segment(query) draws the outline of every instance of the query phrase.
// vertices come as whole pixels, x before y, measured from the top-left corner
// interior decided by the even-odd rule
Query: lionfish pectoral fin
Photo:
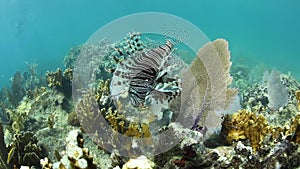
[[[181,89],[181,88],[176,81],[171,81],[173,82],[165,83],[161,83],[157,84],[155,88],[151,93],[152,98],[158,102],[163,102],[165,100],[169,102],[176,97],[180,95]]]

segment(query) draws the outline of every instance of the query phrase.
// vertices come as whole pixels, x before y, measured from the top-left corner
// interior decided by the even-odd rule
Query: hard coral
[[[273,128],[269,126],[264,116],[260,115],[244,110],[241,110],[236,113],[232,114],[231,117],[226,117],[223,126],[225,129],[223,128],[227,136],[227,141],[229,142],[236,141],[242,139],[249,139],[252,147],[254,151],[256,151],[261,147],[262,143],[263,142],[266,135],[271,133]]]

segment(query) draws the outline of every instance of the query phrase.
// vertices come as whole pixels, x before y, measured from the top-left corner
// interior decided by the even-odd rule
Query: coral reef
[[[180,95],[166,104],[163,111],[141,107],[134,108],[130,107],[130,98],[119,101],[115,99],[116,95],[111,94],[111,83],[113,74],[119,64],[123,63],[129,57],[139,51],[156,48],[164,43],[145,38],[140,33],[132,33],[119,41],[111,43],[107,40],[103,40],[98,43],[79,45],[71,49],[64,61],[66,68],[64,72],[60,69],[55,72],[47,71],[46,78],[48,87],[43,83],[43,79],[38,77],[36,72],[37,64],[27,64],[30,71],[23,73],[17,72],[12,79],[12,83],[9,89],[2,89],[0,96],[0,168],[7,169],[24,167],[51,169],[112,168],[116,169],[147,168],[249,168],[299,168],[300,164],[300,113],[300,84],[289,74],[265,73],[263,81],[251,80],[254,76],[262,76],[255,74],[245,66],[239,65],[231,67],[230,54],[227,40],[221,39],[208,43],[201,48],[192,62],[188,66],[182,59],[191,53],[183,51],[172,51],[176,58],[168,63],[181,63],[171,71],[167,68],[166,72],[181,80],[181,90]],[[242,109],[235,113],[230,109],[233,99],[238,106],[240,102],[236,89],[228,86],[238,87],[241,94]],[[72,100],[72,86],[79,89],[88,85],[88,90],[79,91],[81,97]],[[160,148],[167,147],[170,142],[174,142],[174,146],[161,153]],[[83,72],[91,73],[83,76],[74,76]],[[159,79],[164,82],[174,79]],[[147,120],[137,120],[139,116]],[[160,112],[162,117],[157,118]],[[157,138],[157,135],[166,137]],[[231,113],[224,116],[227,112]]]
[[[253,152],[257,152],[262,146],[266,142],[264,142],[269,135],[269,141],[274,141],[282,136],[291,137],[290,141],[300,144],[300,115],[299,113],[293,118],[283,126],[273,126],[268,123],[265,117],[261,114],[258,115],[254,113],[250,112],[246,110],[241,110],[236,113],[231,114],[227,114],[225,118],[223,123],[222,134],[226,135],[226,138],[229,143],[231,143],[234,141],[249,139]]]
[[[265,116],[270,125],[277,126],[282,126],[292,118],[296,115],[297,111],[296,105],[297,101],[295,94],[297,90],[299,90],[300,86],[299,82],[294,78],[288,74],[280,74],[280,83],[287,89],[288,95],[288,99],[285,105],[281,106],[276,109],[272,108],[269,103],[270,101],[270,97],[275,97],[280,100],[281,96],[276,94],[276,91],[272,90],[274,94],[269,95],[267,82],[269,78],[269,73],[265,73],[264,80],[258,83],[256,83],[249,87],[241,93],[241,100],[242,108],[246,109],[252,112],[256,112]],[[286,100],[286,98],[283,99]],[[277,76],[278,79],[278,75]]]
[[[251,153],[251,147],[246,146],[239,142],[233,147],[220,147],[210,150],[206,153],[201,156],[198,156],[194,161],[190,163],[189,162],[190,166],[186,168],[242,168],[246,169],[257,168],[265,168],[269,169],[274,168],[296,168],[300,166],[299,159],[299,146],[295,144],[289,142],[285,140],[276,144],[271,143],[264,147],[259,151],[255,155]]]
[[[35,131],[40,128],[48,127],[48,123],[52,123],[54,118],[55,114],[59,113],[62,111],[69,111],[69,103],[67,99],[61,94],[43,87],[39,88],[41,89],[36,90],[35,96],[33,98],[25,97],[20,103],[16,109],[7,109],[12,124],[11,126],[15,133],[19,133],[22,130],[26,130]],[[26,125],[29,124],[31,125]]]
[[[26,61],[26,64],[28,68],[28,72],[24,72],[23,75],[25,83],[25,88],[28,96],[28,92],[33,91],[37,88],[41,87],[44,83],[45,82],[43,77],[39,77],[38,74],[37,70],[38,64],[34,63],[27,63]]]
[[[285,125],[283,130],[284,130],[285,135],[290,136],[291,136],[291,141],[296,143],[300,144],[300,113],[298,113],[290,122],[289,124]]]
[[[12,78],[11,79],[11,85],[8,90],[7,88],[5,91],[3,87],[1,95],[1,97],[5,97],[4,96],[8,98],[8,101],[12,106],[17,107],[19,103],[23,98],[26,95],[30,95],[35,89],[40,87],[43,83],[43,78],[37,76],[37,64],[32,64],[26,63],[28,67],[28,71],[22,72],[16,72]],[[3,99],[0,100],[4,101]]]

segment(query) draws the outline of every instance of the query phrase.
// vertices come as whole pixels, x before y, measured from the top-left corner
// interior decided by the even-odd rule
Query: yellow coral
[[[297,98],[297,103],[298,111],[300,111],[300,90],[298,90],[295,92],[296,100]]]
[[[245,110],[241,110],[236,113],[232,114],[231,118],[227,118],[225,119],[230,121],[224,121],[223,126],[226,127],[226,131],[227,129],[226,137],[228,142],[232,142],[234,140],[236,141],[242,139],[249,139],[251,146],[253,149],[253,151],[257,151],[261,146],[264,139],[266,135],[271,133],[273,128],[269,126],[264,116],[262,115],[256,115],[255,113],[249,112]]]

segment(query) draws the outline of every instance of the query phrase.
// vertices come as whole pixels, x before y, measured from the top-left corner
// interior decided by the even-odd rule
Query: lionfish
[[[179,79],[167,77],[168,73],[176,66],[174,64],[170,64],[168,61],[172,55],[172,51],[175,44],[170,41],[172,40],[167,40],[165,45],[157,47],[157,48],[140,51],[133,54],[124,61],[120,63],[115,71],[112,79],[111,88],[111,95],[117,97],[121,96],[126,97],[129,95],[131,103],[134,107],[143,107],[146,105],[151,103],[150,99],[154,99],[158,102],[169,101],[179,95],[181,90]]]

